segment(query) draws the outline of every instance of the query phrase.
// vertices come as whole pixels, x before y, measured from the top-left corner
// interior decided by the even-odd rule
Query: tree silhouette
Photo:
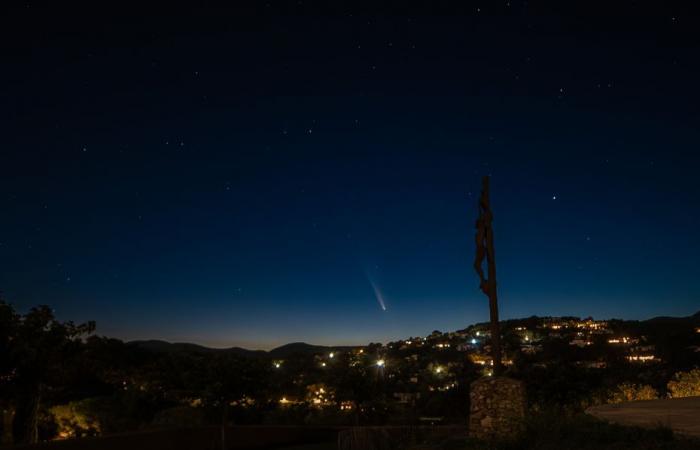
[[[93,332],[95,327],[94,321],[76,325],[71,321],[61,322],[56,319],[52,310],[47,306],[40,306],[33,308],[23,316],[16,313],[10,304],[0,301],[0,319],[2,327],[1,345],[4,358],[1,369],[5,372],[4,384],[12,389],[16,411],[13,426],[14,439],[16,443],[29,444],[38,442],[38,415],[42,400],[48,387],[60,385],[67,366],[80,350],[82,337]]]

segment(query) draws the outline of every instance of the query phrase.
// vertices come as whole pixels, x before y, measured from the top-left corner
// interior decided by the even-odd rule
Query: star
[[[553,195],[552,198],[552,200],[557,200],[557,196],[555,195]]]

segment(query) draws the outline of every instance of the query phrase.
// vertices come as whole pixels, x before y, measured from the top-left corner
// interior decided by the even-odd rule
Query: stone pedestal
[[[525,414],[525,393],[523,383],[519,381],[504,377],[485,377],[472,383],[470,387],[470,406],[469,429],[470,436],[482,439],[507,439],[515,437],[521,431]]]
[[[14,444],[13,439],[13,422],[15,414],[14,409],[9,408],[1,410],[2,416],[2,436],[0,439],[0,447],[5,445],[10,446]]]

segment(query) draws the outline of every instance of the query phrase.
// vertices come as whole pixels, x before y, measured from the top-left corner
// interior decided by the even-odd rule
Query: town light
[[[376,365],[379,367],[384,367],[385,365],[385,361],[382,359],[380,359],[376,361]]]
[[[281,366],[281,364],[279,363],[274,363],[274,367],[276,368],[280,368]]]
[[[474,345],[476,345],[477,344],[477,340],[474,338],[471,339],[471,344]]]
[[[331,359],[335,357],[333,356],[335,356],[333,352],[332,351],[329,355],[329,359],[330,357]]]

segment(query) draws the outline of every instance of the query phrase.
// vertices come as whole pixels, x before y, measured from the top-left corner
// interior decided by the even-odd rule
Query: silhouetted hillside
[[[302,342],[289,343],[273,349],[269,351],[257,350],[250,350],[238,347],[224,348],[212,348],[196,344],[188,343],[172,343],[160,340],[146,340],[142,341],[131,341],[128,344],[143,350],[160,353],[175,353],[179,352],[186,353],[231,353],[248,357],[266,357],[284,359],[294,355],[305,354],[305,355],[326,353],[336,350],[348,350],[356,347],[340,346],[333,347],[314,345]]]
[[[188,353],[213,353],[222,352],[231,353],[247,357],[266,356],[268,352],[257,350],[250,350],[238,347],[225,348],[221,349],[217,348],[212,348],[196,344],[188,343],[174,343],[158,340],[146,340],[144,341],[131,341],[128,344],[144,350],[161,353],[175,353],[179,352]]]
[[[287,358],[296,354],[308,354],[325,353],[331,351],[334,349],[330,347],[314,345],[302,342],[297,342],[295,343],[290,343],[276,348],[269,351],[269,355],[275,358]]]

